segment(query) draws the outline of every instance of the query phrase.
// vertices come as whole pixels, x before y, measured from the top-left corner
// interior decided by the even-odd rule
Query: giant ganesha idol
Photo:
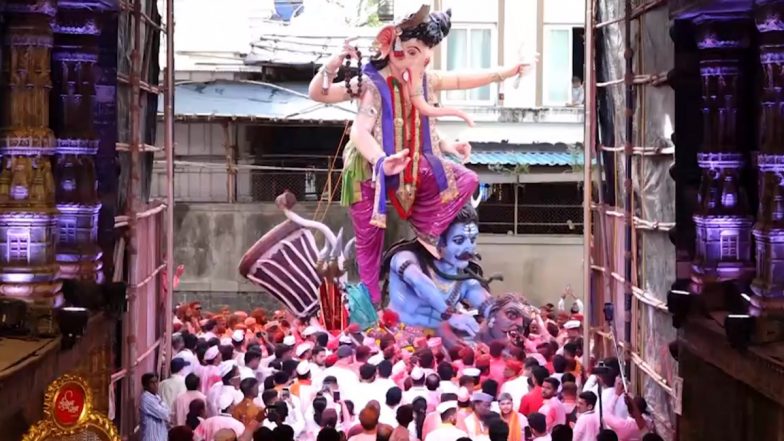
[[[288,218],[261,237],[243,256],[239,265],[240,274],[263,289],[283,304],[297,317],[304,320],[317,316],[322,325],[329,331],[338,332],[346,328],[351,320],[365,328],[372,326],[377,320],[376,313],[363,286],[348,285],[345,268],[345,256],[349,253],[353,240],[344,247],[342,243],[342,229],[337,235],[328,227],[322,223],[302,218],[293,211],[296,201],[293,194],[287,192],[276,198],[276,204]],[[317,245],[313,230],[320,232],[324,237],[325,244],[320,250]]]
[[[349,47],[328,61],[310,83],[309,95],[316,101],[331,103],[357,98],[359,108],[351,129],[350,140],[344,151],[344,165],[342,177],[342,204],[348,207],[356,237],[356,258],[361,280],[368,289],[374,303],[379,304],[381,299],[380,270],[389,201],[399,216],[409,222],[422,246],[434,257],[438,257],[438,240],[464,205],[469,201],[478,184],[477,175],[459,163],[445,158],[449,154],[467,162],[470,155],[470,144],[463,142],[451,142],[439,137],[435,129],[435,117],[452,116],[461,118],[472,124],[470,118],[458,109],[435,106],[439,91],[475,88],[502,81],[527,70],[528,65],[518,64],[510,68],[471,72],[426,72],[434,50],[448,34],[451,26],[451,11],[430,13],[429,7],[423,6],[418,12],[394,25],[384,26],[376,38],[378,54],[361,68],[361,75],[348,82],[333,83],[340,65],[346,58],[358,55]]]

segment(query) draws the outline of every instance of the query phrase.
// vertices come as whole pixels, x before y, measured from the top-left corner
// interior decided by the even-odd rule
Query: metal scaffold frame
[[[585,66],[585,163],[590,164],[593,155],[599,168],[598,181],[593,183],[590,167],[586,167],[584,191],[584,224],[594,226],[584,230],[584,284],[586,292],[586,320],[584,346],[584,364],[590,365],[592,356],[599,358],[615,355],[614,346],[619,354],[633,393],[643,394],[643,379],[651,380],[672,402],[678,398],[671,382],[653,366],[650,354],[645,351],[646,333],[652,333],[645,321],[652,314],[667,314],[666,293],[654,292],[642,287],[647,281],[643,262],[639,262],[640,250],[645,245],[638,238],[638,234],[665,234],[676,225],[669,221],[644,219],[644,215],[636,215],[645,187],[635,179],[635,169],[645,168],[646,161],[665,159],[674,155],[673,146],[647,147],[645,134],[646,91],[667,85],[667,73],[635,74],[644,68],[642,37],[646,15],[666,4],[666,0],[588,0],[586,4]],[[602,57],[599,38],[607,38],[606,30],[618,38],[612,41],[623,45],[622,78],[599,78],[596,61]],[[615,145],[605,146],[600,138],[600,114],[602,103],[597,97],[597,90],[607,94],[615,87],[624,89],[614,93],[616,111],[609,118],[616,129]],[[608,323],[603,314],[603,305],[613,303],[619,323]],[[599,21],[600,9],[610,3],[617,6],[616,16]],[[665,439],[674,434],[674,420],[659,414],[656,418],[667,427]],[[615,206],[610,206],[604,196],[608,190],[614,195]],[[612,156],[613,169],[607,169],[603,157]],[[622,218],[622,230],[614,225]],[[608,183],[615,183],[615,188],[606,188]]]
[[[130,85],[130,139],[128,143],[118,142],[115,149],[119,152],[128,152],[130,156],[125,214],[115,217],[115,229],[127,228],[125,236],[128,242],[127,311],[123,318],[122,341],[122,367],[111,376],[111,385],[121,381],[122,406],[118,423],[123,439],[129,439],[138,431],[137,416],[141,373],[136,370],[151,357],[156,356],[155,369],[162,377],[168,376],[172,354],[171,341],[172,334],[174,263],[174,193],[173,189],[174,175],[174,116],[173,112],[174,84],[174,0],[165,0],[165,25],[158,23],[142,10],[143,0],[120,0],[120,14],[127,14],[132,24],[132,46],[129,77],[118,72],[117,83]],[[164,95],[164,147],[166,162],[166,201],[150,205],[140,199],[141,184],[140,159],[142,153],[157,151],[161,148],[145,144],[142,138],[142,102],[149,94],[156,95]],[[166,64],[163,87],[148,84],[142,79],[143,59],[142,36],[152,32],[164,32],[166,42]],[[150,248],[151,255],[157,244],[140,241],[138,226],[140,222],[157,223],[155,232],[163,231],[166,239],[165,259],[156,259],[145,271],[138,266],[140,252]],[[151,311],[160,311],[159,306],[163,306],[163,315],[152,318],[151,323],[157,328],[157,339],[145,348],[139,348],[137,303],[154,302]],[[147,288],[150,284],[156,284],[157,296],[151,296],[141,288]]]

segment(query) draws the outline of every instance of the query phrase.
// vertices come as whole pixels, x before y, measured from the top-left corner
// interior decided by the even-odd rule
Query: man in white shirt
[[[207,349],[203,357],[205,365],[197,372],[201,380],[201,391],[206,394],[212,384],[211,383],[212,378],[218,374],[218,367],[220,362],[222,362],[222,358],[218,346],[213,346]]]
[[[395,382],[390,378],[392,374],[392,363],[388,360],[383,360],[376,364],[376,379],[377,389],[385,393],[390,389],[397,386]]]
[[[182,374],[184,368],[190,363],[180,358],[174,358],[171,362],[171,375],[168,379],[161,381],[158,387],[159,395],[168,408],[172,410],[174,402],[178,396],[186,391],[185,379],[185,375]]]
[[[300,361],[296,369],[296,381],[290,386],[290,391],[294,396],[299,397],[301,409],[304,413],[310,407],[317,391],[313,387],[310,373],[311,369],[311,364],[307,361]]]
[[[242,436],[245,430],[245,426],[230,415],[235,405],[237,404],[232,393],[226,392],[218,397],[215,403],[219,410],[217,414],[206,419],[198,426],[194,434],[204,440],[214,439],[215,434],[222,429],[230,429],[234,431],[237,437]]]
[[[310,371],[312,384],[315,390],[320,390],[323,382],[325,368],[326,356],[327,358],[326,348],[317,345],[312,351],[310,366]]]
[[[523,368],[523,364],[517,360],[511,359],[506,361],[506,367],[504,373],[506,380],[500,388],[500,393],[508,393],[512,398],[513,404],[513,408],[516,412],[520,408],[520,404],[523,396],[529,392],[528,378],[524,373]]]
[[[243,356],[243,365],[239,369],[240,380],[243,380],[247,378],[255,378],[261,383],[263,382],[264,378],[259,371],[259,366],[261,361],[262,355],[259,351],[252,350],[251,351],[245,352]]]
[[[332,366],[324,370],[322,378],[328,376],[334,376],[337,380],[339,389],[344,396],[348,396],[355,391],[359,381],[356,373],[351,367],[353,360],[354,351],[350,346],[342,345],[338,350],[336,354],[338,358],[337,362]]]
[[[596,441],[600,429],[600,424],[598,416],[594,409],[597,401],[597,396],[592,392],[584,392],[579,395],[577,402],[578,417],[573,430],[573,441]]]
[[[356,409],[363,409],[369,401],[373,400],[382,401],[381,397],[385,397],[388,389],[384,390],[385,384],[376,381],[376,376],[377,370],[375,366],[369,363],[366,363],[359,367],[360,380],[358,387],[354,390],[350,391],[349,398],[353,402]]]
[[[188,364],[181,373],[187,377],[188,374],[193,373],[200,376],[201,365],[195,353],[195,349],[199,339],[194,334],[183,334],[182,336],[184,348],[178,352],[176,354],[173,358],[180,358],[190,363]]]
[[[385,394],[385,399],[383,404],[381,404],[380,409],[379,422],[394,427],[397,425],[396,412],[402,401],[402,390],[396,386],[389,389]]]
[[[244,367],[245,341],[245,331],[238,329],[233,331],[231,338],[231,342],[234,349],[234,355],[233,359],[237,362],[238,367]]]
[[[455,426],[457,422],[457,401],[446,401],[438,405],[436,409],[441,418],[441,424],[439,427],[427,434],[424,441],[455,441],[460,438],[468,437],[467,433],[459,429]]]
[[[238,404],[244,399],[244,395],[238,390],[240,379],[236,363],[232,360],[222,362],[218,367],[218,373],[221,378],[221,382],[213,385],[209,390],[207,394],[207,410],[209,416],[214,416],[219,414],[222,410],[218,402],[221,396],[230,395],[234,397],[234,404]]]
[[[452,381],[455,374],[454,370],[451,364],[447,361],[440,363],[437,367],[437,373],[440,379],[439,388],[440,394],[449,393],[457,394],[458,390],[458,386],[456,382]]]
[[[186,376],[185,383],[187,390],[176,398],[172,410],[174,417],[173,421],[175,426],[186,425],[186,417],[189,411],[190,403],[194,400],[198,399],[203,400],[206,404],[206,397],[200,390],[200,380],[198,376],[192,373]]]
[[[316,335],[320,332],[316,326],[310,325],[305,328],[302,332],[301,335],[304,341],[308,341],[315,346],[317,343],[316,339]]]
[[[408,391],[404,392],[403,399],[403,404],[412,404],[415,399],[420,396],[427,400],[430,394],[425,385],[425,373],[423,369],[418,366],[413,368],[410,375],[412,382],[412,386]]]
[[[213,332],[216,326],[216,322],[213,320],[208,320],[202,327],[202,333],[200,337],[204,339],[204,340],[208,342],[213,339],[217,339],[217,335]]]
[[[528,415],[528,424],[530,428],[533,435],[533,441],[551,441],[551,437],[548,433],[547,428],[546,418],[542,413],[535,412]]]
[[[311,342],[303,342],[296,347],[295,351],[296,359],[302,361],[310,361],[312,354],[312,350],[314,346]]]
[[[600,411],[605,414],[610,414],[620,418],[627,418],[629,415],[628,409],[624,400],[614,400],[615,393],[614,389],[617,377],[617,369],[608,366],[609,372],[598,375],[591,375],[586,382],[583,391],[591,391],[598,396],[599,383],[601,383],[601,396],[596,408],[596,412]]]

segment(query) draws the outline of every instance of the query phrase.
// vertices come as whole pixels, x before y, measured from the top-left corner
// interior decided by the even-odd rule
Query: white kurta
[[[424,441],[455,441],[460,438],[465,437],[469,437],[467,433],[450,424],[441,424],[438,428],[430,432],[426,437]],[[475,440],[477,438],[471,438]]]

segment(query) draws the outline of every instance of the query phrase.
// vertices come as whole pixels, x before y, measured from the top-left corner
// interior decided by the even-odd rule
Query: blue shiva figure
[[[479,330],[479,325],[473,315],[457,312],[460,302],[478,310],[485,319],[494,302],[488,290],[488,281],[483,279],[481,269],[475,261],[478,257],[476,246],[478,235],[478,217],[474,208],[468,203],[460,211],[447,230],[439,237],[438,248],[441,258],[436,260],[417,240],[400,242],[389,249],[384,258],[382,273],[388,273],[389,308],[398,314],[403,324],[432,330],[448,344],[447,339],[453,340],[456,336],[450,335],[450,331],[457,331],[473,338]]]

